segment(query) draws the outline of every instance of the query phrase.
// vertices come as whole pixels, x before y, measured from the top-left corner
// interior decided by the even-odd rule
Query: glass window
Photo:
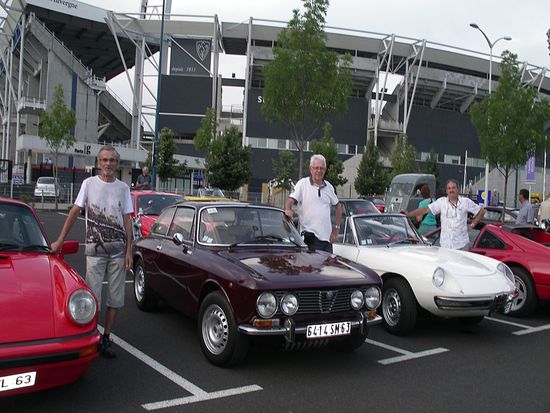
[[[277,142],[277,149],[287,149],[287,140],[283,139],[278,139]]]
[[[189,207],[181,207],[176,209],[176,213],[175,214],[168,233],[168,236],[171,237],[176,233],[182,234],[185,240],[190,241],[192,240],[193,226],[195,210]]]
[[[165,236],[170,226],[171,221],[173,216],[174,216],[175,208],[169,208],[164,210],[155,223],[151,228],[151,234],[161,236]]]
[[[346,144],[337,144],[337,153],[343,154],[347,154],[348,153],[348,149]]]
[[[479,240],[477,244],[477,248],[498,249],[503,249],[506,247],[505,243],[490,231],[486,231]]]

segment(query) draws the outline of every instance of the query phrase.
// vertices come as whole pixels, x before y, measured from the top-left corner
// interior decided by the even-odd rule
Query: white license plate
[[[25,387],[29,387],[34,385],[36,377],[36,372],[29,372],[13,375],[0,377],[0,391],[5,391]]]
[[[341,322],[337,323],[332,323],[313,325],[308,325],[306,331],[306,338],[316,338],[336,336],[345,335],[349,335],[351,332],[351,322]]]

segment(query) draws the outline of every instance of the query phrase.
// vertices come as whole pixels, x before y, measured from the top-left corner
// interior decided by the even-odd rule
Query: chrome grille
[[[356,288],[339,288],[334,289],[313,290],[283,291],[278,291],[274,293],[279,303],[283,296],[289,292],[294,294],[298,299],[299,308],[297,314],[306,314],[317,313],[328,314],[336,312],[351,310],[350,300],[351,294]],[[366,288],[358,288],[365,293]],[[277,315],[282,315],[279,309]]]

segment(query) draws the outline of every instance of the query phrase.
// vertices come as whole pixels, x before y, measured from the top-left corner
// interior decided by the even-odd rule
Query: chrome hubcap
[[[524,305],[527,293],[527,289],[526,285],[523,280],[519,277],[515,276],[515,285],[518,291],[518,296],[513,300],[511,308],[511,311],[516,311],[522,308],[523,304]]]
[[[145,277],[143,269],[140,265],[136,269],[135,277],[134,282],[134,289],[137,300],[141,302],[143,300],[145,288]]]
[[[383,299],[383,303],[382,305],[384,318],[387,324],[391,326],[396,326],[399,322],[401,310],[401,302],[400,297],[398,293],[395,289],[388,289],[385,293]]]
[[[206,310],[202,322],[202,332],[203,340],[207,348],[212,354],[219,355],[224,351],[228,343],[229,335],[229,326],[227,318],[223,310],[218,305],[212,304]]]

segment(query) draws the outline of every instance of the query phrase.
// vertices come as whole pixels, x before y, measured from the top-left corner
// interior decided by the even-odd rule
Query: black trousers
[[[308,249],[313,251],[318,250],[326,251],[332,254],[333,250],[332,244],[328,241],[319,240],[314,233],[305,231],[301,233],[304,237],[304,241],[308,247]]]

